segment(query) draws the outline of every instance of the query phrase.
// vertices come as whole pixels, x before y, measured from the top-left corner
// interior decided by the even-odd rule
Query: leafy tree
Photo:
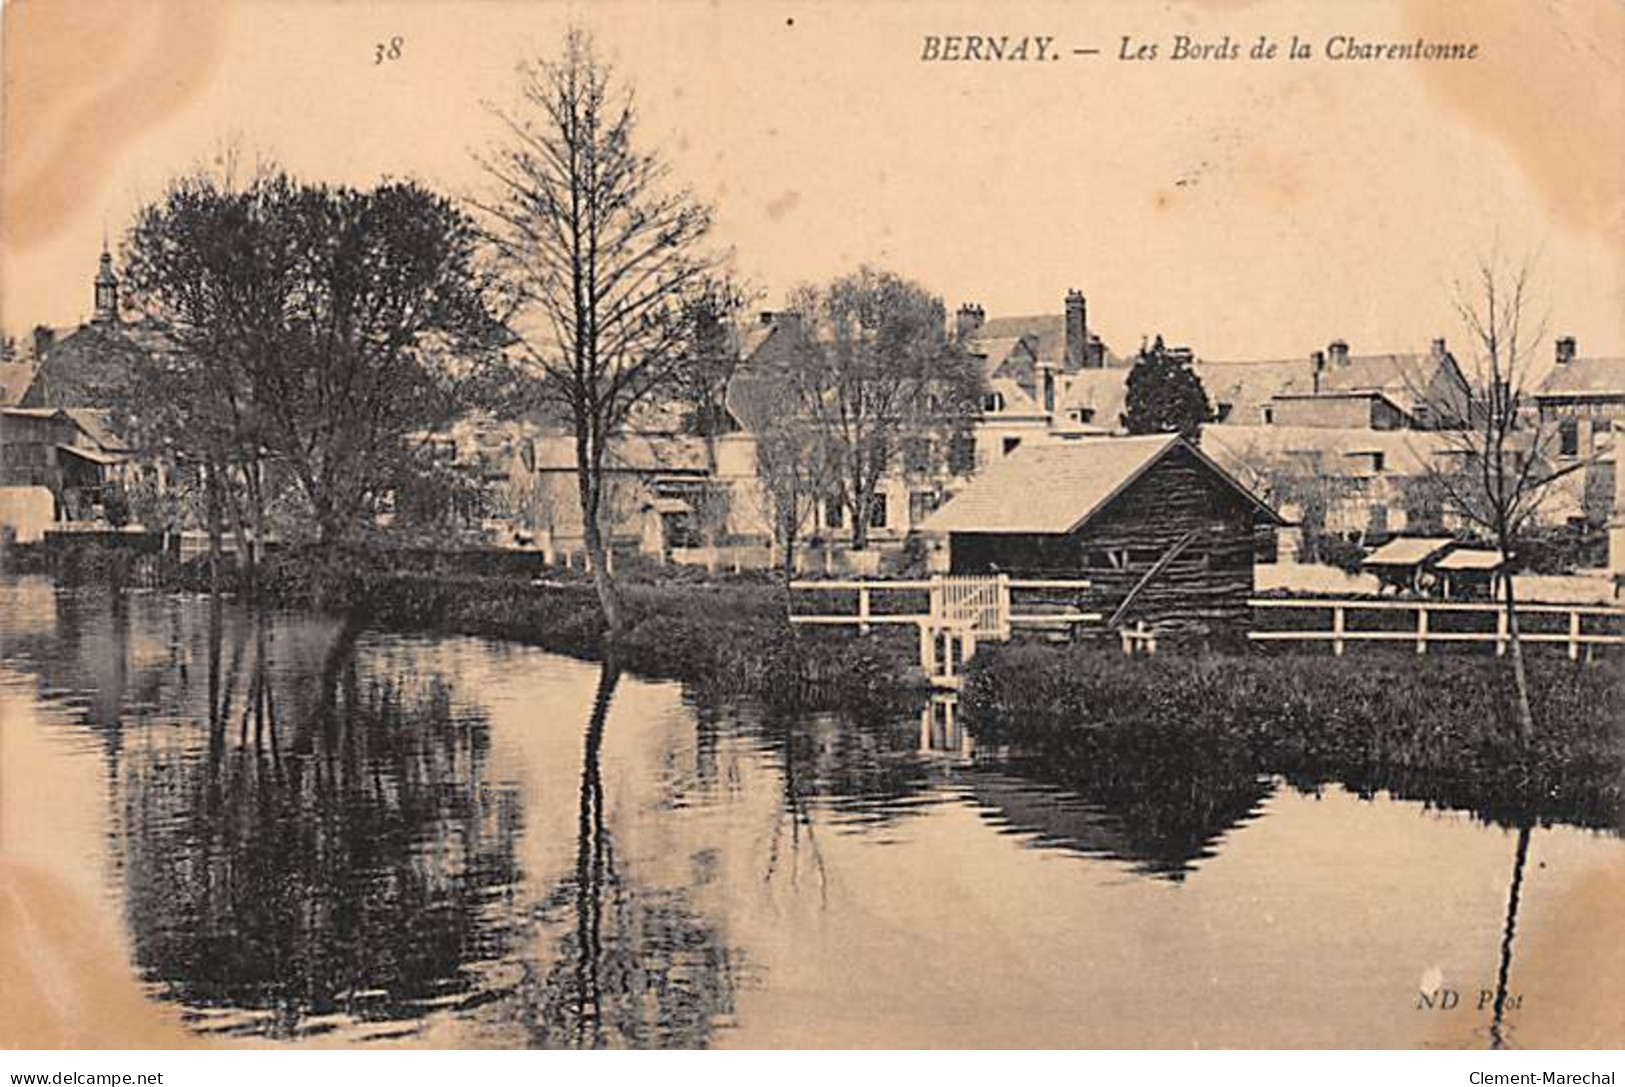
[[[708,206],[669,184],[669,170],[661,156],[639,149],[632,97],[597,54],[586,31],[569,32],[559,59],[521,66],[520,106],[513,110],[493,109],[507,130],[506,140],[479,159],[493,193],[477,203],[512,297],[516,355],[525,376],[523,399],[563,415],[575,436],[577,478],[584,537],[605,622],[612,636],[624,628],[620,598],[608,564],[604,522],[607,492],[606,460],[610,445],[642,406],[671,393],[679,381],[695,329],[692,307],[712,289],[720,258],[706,248],[714,215]]]
[[[1143,346],[1126,382],[1124,425],[1131,434],[1178,433],[1188,437],[1196,435],[1201,425],[1214,419],[1214,411],[1199,377],[1194,371],[1189,352],[1167,349],[1160,334],[1149,347]]]
[[[802,287],[792,296],[787,327],[794,338],[781,369],[785,392],[798,417],[812,427],[812,434],[799,444],[824,459],[831,491],[849,515],[851,547],[860,550],[867,546],[871,514],[881,482],[900,467],[906,445],[931,464],[911,464],[911,469],[934,467],[945,474],[947,454],[955,438],[969,431],[979,413],[984,381],[980,363],[948,336],[944,303],[921,286],[888,272],[865,267],[824,287]]]
[[[253,509],[257,535],[264,519],[266,462],[275,462],[298,490],[319,542],[344,543],[371,522],[378,503],[416,462],[421,440],[476,398],[505,335],[487,305],[491,284],[475,260],[480,237],[472,222],[446,200],[410,183],[385,183],[371,190],[301,184],[279,173],[233,192],[206,178],[185,179],[140,213],[124,248],[132,295],[165,334],[167,346],[135,375],[131,411],[150,442],[203,464],[211,477],[236,475]]]

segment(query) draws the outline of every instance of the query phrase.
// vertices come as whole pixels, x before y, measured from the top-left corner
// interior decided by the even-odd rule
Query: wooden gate
[[[1010,637],[1009,608],[1010,599],[1008,581],[1005,575],[986,576],[958,576],[933,579],[932,614],[949,621],[969,623],[975,638],[1004,640]]]

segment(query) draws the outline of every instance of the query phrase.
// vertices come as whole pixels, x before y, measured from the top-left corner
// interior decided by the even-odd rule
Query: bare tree
[[[570,31],[559,59],[521,66],[520,105],[514,109],[490,108],[507,129],[507,137],[478,159],[493,188],[490,197],[476,202],[513,296],[516,355],[526,376],[527,398],[561,411],[573,429],[584,536],[605,621],[612,635],[624,627],[620,599],[607,562],[604,524],[605,466],[611,443],[640,406],[672,388],[680,374],[694,323],[687,319],[692,298],[703,293],[721,258],[704,248],[712,225],[712,210],[685,191],[668,188],[669,170],[660,156],[638,150],[632,96],[597,53],[586,31]]]
[[[1534,724],[1511,565],[1520,539],[1558,482],[1585,467],[1591,457],[1562,457],[1557,421],[1542,418],[1533,401],[1532,364],[1534,347],[1544,338],[1545,318],[1536,314],[1531,260],[1512,262],[1496,253],[1479,259],[1474,279],[1455,284],[1453,304],[1474,352],[1465,373],[1468,382],[1467,415],[1459,427],[1440,431],[1441,445],[1426,461],[1429,481],[1435,486],[1445,512],[1484,534],[1500,553],[1502,565],[1502,597],[1515,682],[1520,733],[1525,743],[1533,736]]]
[[[800,416],[816,429],[820,454],[830,462],[832,493],[851,517],[850,542],[855,550],[865,549],[880,484],[905,461],[905,447],[917,451],[913,468],[944,470],[953,439],[969,431],[980,408],[984,379],[978,362],[948,336],[943,303],[920,286],[888,272],[865,267],[822,288],[801,287],[792,298],[789,327],[796,335],[781,376]]]
[[[756,466],[774,542],[779,548],[784,582],[786,586],[795,576],[795,554],[800,539],[817,509],[818,500],[831,492],[834,478],[833,463],[820,429],[811,421],[787,411],[756,434]]]

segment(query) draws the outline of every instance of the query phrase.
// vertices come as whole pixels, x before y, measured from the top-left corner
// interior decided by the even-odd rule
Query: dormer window
[[[993,391],[986,394],[983,398],[983,411],[987,413],[998,413],[1005,410],[1005,401],[1001,392]]]

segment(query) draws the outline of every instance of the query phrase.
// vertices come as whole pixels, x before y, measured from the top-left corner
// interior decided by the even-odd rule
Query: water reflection
[[[1531,827],[1526,824],[1519,829],[1508,893],[1505,925],[1502,932],[1496,987],[1492,1008],[1492,1021],[1489,1029],[1490,1049],[1507,1048],[1510,1043],[1510,1034],[1505,1019],[1510,994],[1509,983],[1519,907],[1530,843]]]
[[[937,692],[920,711],[920,751],[954,756],[969,763],[965,776],[969,795],[991,823],[1008,832],[1025,837],[1029,845],[1127,861],[1141,874],[1178,881],[1188,877],[1201,861],[1212,856],[1223,836],[1256,816],[1276,786],[1270,777],[1258,775],[1244,761],[1213,752],[1193,752],[1176,737],[1148,732],[1132,738],[1132,743],[1080,741],[1065,752],[1040,755],[1000,746],[982,752],[959,718],[957,695]]]
[[[520,876],[513,855],[522,815],[515,792],[484,780],[488,726],[478,710],[457,703],[443,678],[364,674],[357,665],[355,628],[343,626],[330,638],[309,707],[284,719],[273,678],[273,632],[262,618],[224,654],[218,609],[209,617],[207,744],[200,750],[186,744],[187,735],[159,736],[126,750],[120,770],[125,897],[137,963],[143,976],[215,1029],[285,1036],[328,1030],[341,1018],[364,1022],[413,1020],[433,1008],[464,1006],[489,997],[474,966],[501,958],[513,938],[501,899]]]
[[[574,871],[536,907],[535,918],[545,928],[557,929],[557,948],[549,964],[526,960],[523,979],[517,989],[514,1013],[532,1046],[581,1048],[624,1047],[700,1047],[709,1043],[718,1021],[732,1012],[739,964],[716,925],[699,915],[681,892],[641,886],[618,859],[614,839],[606,823],[602,765],[605,724],[621,672],[612,661],[602,665],[583,747]]]
[[[1433,1021],[1414,1012],[1418,971],[1436,964],[1464,996],[1446,1031],[1449,1044],[1539,1044],[1518,1000],[1551,1006],[1550,960],[1529,943],[1586,864],[1622,858],[1619,840],[1560,827],[1514,836],[1465,818],[1330,787],[1311,795],[1158,733],[1118,737],[1043,760],[974,742],[948,696],[899,715],[791,714],[741,702],[695,703],[696,693],[522,647],[469,639],[389,637],[311,615],[257,615],[200,600],[132,596],[116,601],[32,590],[27,621],[15,623],[0,581],[1,696],[31,673],[28,698],[55,708],[32,725],[89,771],[61,778],[106,784],[76,801],[107,834],[111,897],[128,928],[130,968],[202,1030],[355,1041],[411,1032],[433,1043],[586,1047],[745,1044],[1322,1045],[1411,1044],[1432,1039]],[[961,1014],[970,1005],[1002,1009],[992,1018]]]

